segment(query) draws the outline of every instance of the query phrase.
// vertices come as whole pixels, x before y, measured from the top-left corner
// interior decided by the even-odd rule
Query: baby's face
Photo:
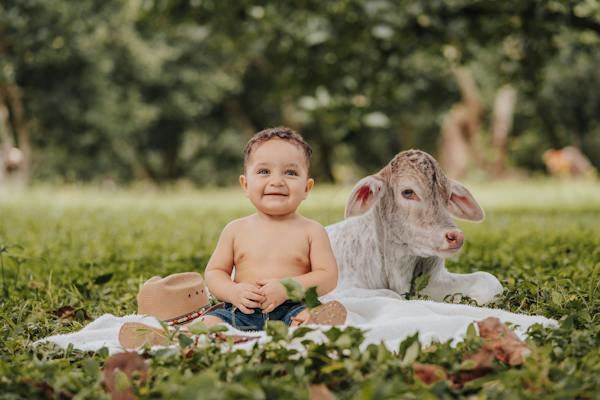
[[[308,168],[304,153],[300,147],[284,140],[275,138],[258,145],[252,152],[246,166],[246,173],[240,177],[240,183],[247,196],[259,212],[272,216],[285,216],[294,213],[300,204],[307,196],[314,184],[313,180],[308,178]]]

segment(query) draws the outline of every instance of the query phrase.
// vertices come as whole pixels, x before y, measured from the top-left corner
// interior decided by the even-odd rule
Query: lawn
[[[496,361],[489,373],[458,388],[445,379],[429,385],[415,379],[412,366],[406,362],[409,340],[394,353],[379,345],[370,345],[363,353],[357,349],[363,335],[358,329],[332,330],[329,344],[306,344],[307,352],[301,355],[285,347],[287,332],[273,328],[273,333],[279,340],[254,350],[221,352],[216,345],[188,346],[184,343],[169,350],[145,353],[150,379],[133,379],[134,391],[143,398],[307,398],[309,383],[324,383],[340,398],[600,398],[600,184],[591,182],[536,181],[485,183],[470,185],[488,215],[482,224],[459,223],[468,241],[459,257],[448,261],[450,271],[488,271],[498,276],[506,290],[494,306],[517,312],[542,315],[560,320],[559,329],[531,328],[528,344],[532,351],[524,365],[513,368]],[[107,190],[73,187],[40,187],[24,192],[0,192],[0,293],[0,399],[48,397],[57,398],[109,398],[102,386],[102,367],[108,352],[85,353],[71,349],[63,350],[48,344],[33,349],[30,342],[52,334],[76,331],[103,313],[122,315],[135,312],[135,295],[140,284],[149,277],[184,271],[202,271],[225,223],[252,210],[238,189],[151,189]],[[326,225],[341,219],[349,187],[318,187],[302,207],[302,213]],[[468,369],[462,358],[481,344],[477,337],[471,337],[453,349],[447,342],[421,349],[416,353],[416,362],[437,364],[452,372]],[[59,308],[67,306],[72,311],[59,317]]]

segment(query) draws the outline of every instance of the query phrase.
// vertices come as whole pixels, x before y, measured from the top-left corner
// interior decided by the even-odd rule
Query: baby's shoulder
[[[309,235],[321,234],[325,232],[325,228],[318,222],[314,220],[304,217],[302,217],[301,222],[302,226],[306,231]]]
[[[247,229],[248,226],[250,222],[250,217],[252,216],[247,216],[230,221],[223,229],[223,233],[228,234],[234,234],[244,230]]]

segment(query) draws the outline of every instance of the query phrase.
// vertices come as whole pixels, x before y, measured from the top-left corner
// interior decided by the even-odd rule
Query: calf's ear
[[[469,191],[461,184],[455,181],[451,181],[451,193],[448,208],[450,213],[455,217],[466,220],[478,222],[484,220],[484,212]]]
[[[381,178],[371,175],[361,179],[357,184],[356,184],[351,193],[345,209],[345,218],[360,215],[369,210],[382,196],[385,190],[385,183]]]

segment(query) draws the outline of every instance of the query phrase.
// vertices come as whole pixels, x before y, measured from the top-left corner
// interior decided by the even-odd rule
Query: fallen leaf
[[[131,379],[136,370],[139,374],[140,383],[144,383],[148,378],[148,368],[143,358],[138,354],[134,352],[124,352],[112,356],[107,359],[104,365],[103,381],[107,391],[110,393],[113,400],[132,400],[137,398],[134,393],[131,386]]]
[[[56,317],[63,320],[65,319],[74,318],[79,321],[88,320],[92,319],[88,315],[85,309],[81,308],[77,309],[70,305],[66,305],[59,308],[51,312]]]
[[[483,340],[481,348],[477,352],[464,356],[463,370],[452,374],[451,379],[455,386],[460,387],[467,382],[480,377],[492,371],[493,367],[493,360],[495,359],[511,366],[521,365],[524,361],[525,356],[531,352],[525,343],[519,339],[517,335],[497,318],[490,317],[478,322],[479,334]]]
[[[415,378],[428,385],[430,385],[438,381],[448,379],[448,375],[446,371],[443,367],[437,365],[429,364],[413,363],[412,366]]]
[[[497,318],[490,317],[478,322],[480,335],[484,340],[483,347],[490,349],[493,353],[495,358],[502,362],[512,366],[520,365],[524,363],[524,359],[530,352],[526,343],[519,339],[517,335]]]
[[[465,367],[464,369],[468,370],[491,369],[494,358],[494,354],[493,350],[483,345],[480,350],[475,353],[464,356],[464,362],[463,363]],[[470,361],[472,363],[467,363],[466,361]]]
[[[60,319],[64,319],[72,317],[75,311],[74,307],[70,305],[66,305],[59,308],[53,311],[52,312],[53,315]]]

